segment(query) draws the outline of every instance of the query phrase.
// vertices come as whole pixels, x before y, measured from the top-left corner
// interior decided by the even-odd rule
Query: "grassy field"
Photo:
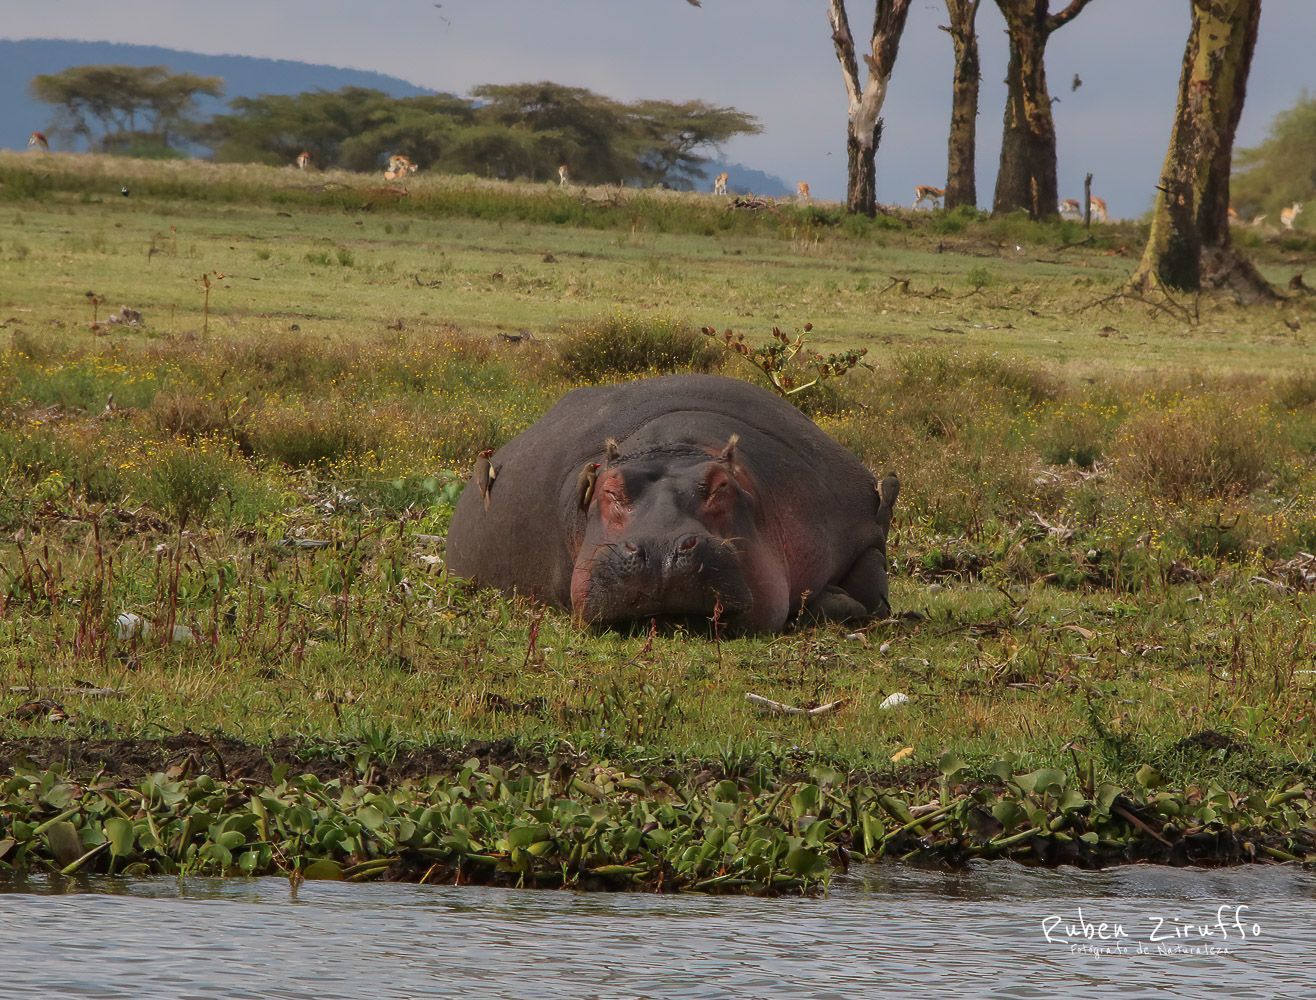
[[[1249,309],[1218,298],[1150,303],[1114,297],[1143,244],[1140,225],[1052,226],[931,212],[853,221],[830,205],[738,211],[707,195],[545,189],[420,175],[401,193],[356,175],[0,153],[0,476],[0,733],[11,759],[38,745],[54,760],[74,741],[151,740],[190,730],[260,745],[283,739],[310,756],[379,757],[478,744],[532,757],[568,751],[650,768],[680,762],[736,774],[757,760],[783,772],[822,763],[918,784],[952,753],[980,778],[999,760],[1014,770],[1047,767],[1126,784],[1150,765],[1173,787],[1273,788],[1313,777],[1316,542],[1316,375],[1308,344],[1316,313],[1309,295]],[[692,636],[587,634],[561,614],[472,590],[442,574],[442,534],[473,456],[526,428],[572,385],[639,375],[648,342],[700,354],[700,325],[737,329],[754,344],[809,322],[819,351],[866,347],[867,363],[809,406],[816,420],[878,472],[896,468],[904,484],[892,543],[894,619],[859,631],[836,627],[716,643]],[[1281,286],[1316,259],[1316,239],[1301,233],[1245,238],[1264,272]],[[757,715],[746,692],[798,705],[849,699],[842,711],[815,720]],[[723,374],[755,379],[754,368],[712,350]],[[125,306],[142,313],[140,324],[106,322]],[[622,344],[642,360],[619,369]]]

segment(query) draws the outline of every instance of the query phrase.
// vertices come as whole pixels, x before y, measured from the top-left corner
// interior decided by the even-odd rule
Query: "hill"
[[[233,55],[214,56],[153,46],[46,39],[0,40],[0,148],[23,148],[31,131],[44,128],[51,119],[51,108],[30,98],[26,87],[33,76],[84,64],[164,65],[175,71],[222,77],[227,87],[223,100],[204,99],[199,103],[203,117],[221,110],[234,97],[276,93],[297,93],[318,88],[333,90],[348,86],[373,88],[398,97],[426,94],[434,91],[382,73],[286,60],[279,60]]]
[[[729,174],[728,189],[732,194],[754,194],[769,197],[787,197],[794,193],[793,187],[780,177],[737,163],[714,162],[707,165],[704,169],[706,183],[703,190],[711,189],[713,177],[724,170]]]

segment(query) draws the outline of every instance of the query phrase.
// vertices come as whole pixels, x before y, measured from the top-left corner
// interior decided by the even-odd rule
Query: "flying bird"
[[[1071,85],[1071,91],[1076,91],[1081,87],[1083,82],[1080,77],[1079,74],[1075,73]]]

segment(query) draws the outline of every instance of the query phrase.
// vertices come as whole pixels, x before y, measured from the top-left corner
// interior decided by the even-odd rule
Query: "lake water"
[[[1002,861],[951,874],[892,865],[851,870],[822,898],[794,899],[584,893],[370,884],[308,883],[294,892],[283,879],[92,880],[74,884],[32,880],[0,893],[0,996],[135,998],[512,996],[541,997],[887,996],[1126,997],[1138,995],[1312,997],[1316,877],[1289,868],[1261,867],[1206,871],[1127,866],[1100,873],[1029,869]]]

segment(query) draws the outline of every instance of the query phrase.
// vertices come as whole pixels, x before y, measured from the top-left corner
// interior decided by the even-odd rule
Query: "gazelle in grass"
[[[1108,210],[1106,202],[1101,198],[1094,195],[1090,199],[1090,210],[1092,218],[1103,223],[1108,222]]]
[[[713,190],[714,195],[727,195],[727,183],[729,179],[729,173],[724,171],[715,176]]]
[[[570,173],[568,165],[564,163],[558,166],[559,186],[563,188],[570,186]]]
[[[945,189],[924,185],[916,185],[915,190],[915,199],[912,207],[917,208],[925,201],[929,202],[934,209],[940,207],[945,194]]]
[[[811,202],[811,196],[809,184],[803,180],[797,183],[797,199],[801,202],[806,204]]]
[[[295,164],[298,170],[303,171],[311,169],[312,163],[312,159],[311,154],[304,150],[299,153],[295,159]]]
[[[1059,214],[1063,217],[1079,218],[1082,214],[1081,205],[1077,199],[1063,199],[1059,204]]]
[[[1295,201],[1292,205],[1281,210],[1279,216],[1280,222],[1284,229],[1291,230],[1294,228],[1294,223],[1298,214],[1302,212],[1303,207],[1302,203]]]
[[[39,131],[33,131],[30,135],[27,144],[28,148],[33,148],[43,152],[49,152],[49,143],[45,134]]]
[[[395,154],[388,159],[388,167],[385,173],[385,179],[390,181],[402,179],[418,170],[417,165],[407,155]]]

